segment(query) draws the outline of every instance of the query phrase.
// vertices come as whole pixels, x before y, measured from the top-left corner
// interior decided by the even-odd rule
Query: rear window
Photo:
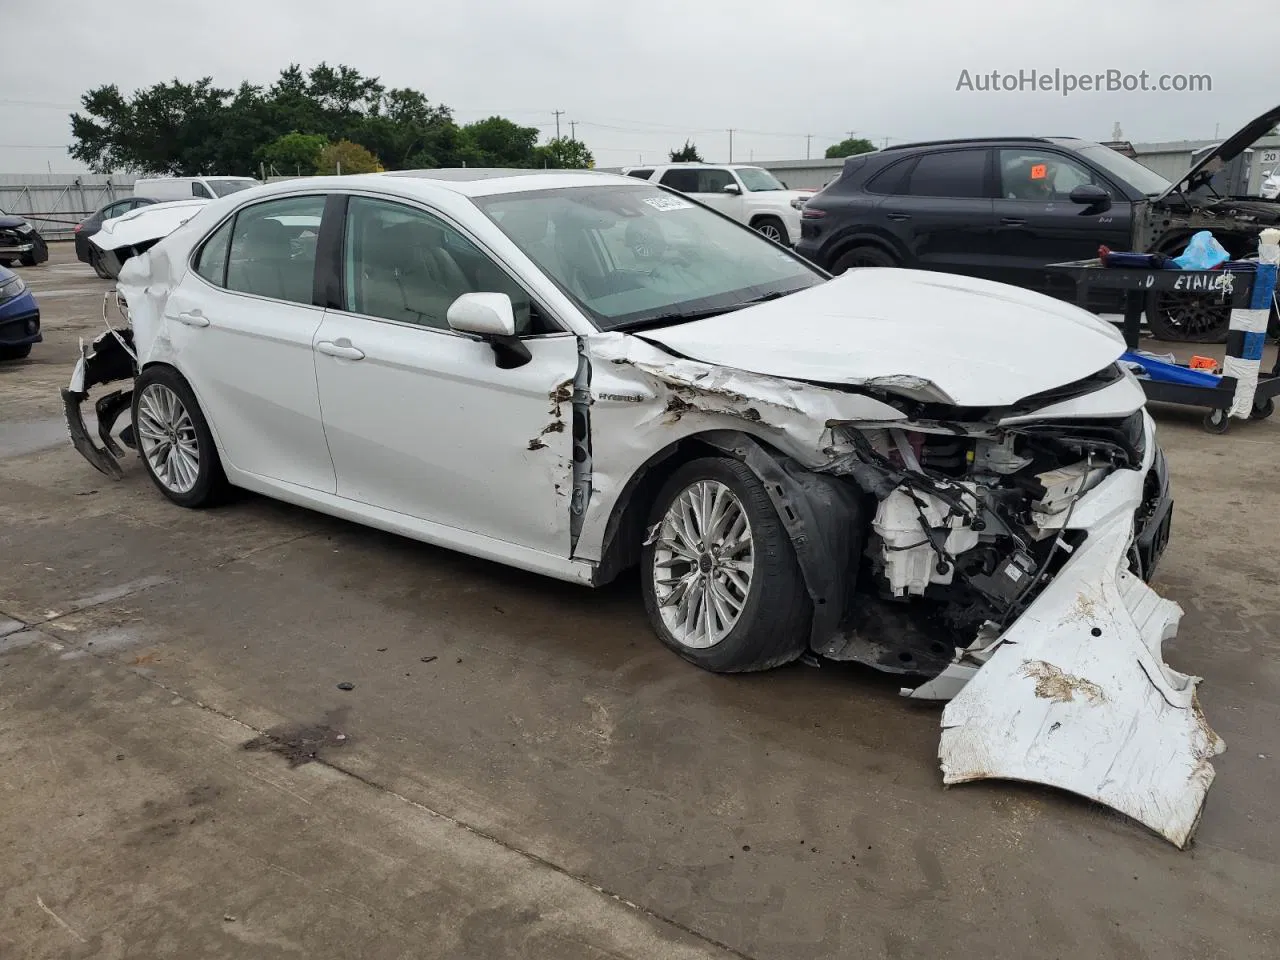
[[[974,150],[947,151],[923,155],[908,175],[904,190],[898,190],[913,196],[956,198],[983,198],[985,194],[985,182],[988,150]]]

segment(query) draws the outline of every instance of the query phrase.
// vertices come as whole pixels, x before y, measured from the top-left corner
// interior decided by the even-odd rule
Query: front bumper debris
[[[132,354],[132,332],[127,328],[118,332],[110,331],[99,336],[87,347],[81,340],[81,356],[76,365],[69,386],[61,390],[65,417],[71,441],[75,449],[96,469],[112,479],[121,479],[124,474],[119,461],[127,455],[113,435],[116,422],[124,411],[131,409],[133,388],[117,389],[100,397],[94,404],[98,434],[102,447],[95,445],[83,416],[82,407],[91,386],[127,379],[132,380],[136,375],[136,363]],[[133,436],[131,425],[121,432],[121,441],[132,446]]]

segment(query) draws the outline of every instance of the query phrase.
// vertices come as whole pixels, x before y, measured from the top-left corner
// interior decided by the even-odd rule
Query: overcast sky
[[[86,89],[113,82],[126,92],[176,77],[192,81],[209,74],[220,86],[271,82],[288,62],[347,64],[392,86],[411,86],[453,109],[460,123],[498,113],[554,136],[557,109],[566,135],[571,121],[602,167],[658,161],[690,137],[708,160],[727,160],[732,126],[734,161],[805,158],[809,133],[814,157],[850,131],[876,141],[1012,133],[1110,138],[1114,122],[1133,142],[1221,136],[1279,102],[1275,6],[1254,0],[1214,6],[1188,0],[946,2],[942,0],[794,0],[790,3],[755,0],[536,0],[456,0],[450,3],[403,0],[114,0],[110,3],[0,0],[5,47],[0,63],[0,173],[78,171],[64,148],[70,140],[68,116]],[[1080,75],[1113,70],[1129,74],[1209,74],[1212,92],[980,92],[955,89],[965,69],[974,81],[991,71],[1052,73],[1056,69]]]

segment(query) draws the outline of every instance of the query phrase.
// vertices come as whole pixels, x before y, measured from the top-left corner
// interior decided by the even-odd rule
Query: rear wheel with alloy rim
[[[208,425],[188,384],[175,370],[167,367],[152,367],[145,369],[135,385],[133,415],[137,447],[145,468],[154,483],[167,498],[180,505],[194,508],[210,505],[221,500],[227,491],[227,484]]]
[[[847,251],[838,257],[833,264],[830,272],[835,275],[841,274],[852,268],[867,267],[893,267],[898,265],[896,259],[880,248],[872,246],[859,246]]]
[[[642,553],[643,585],[646,607],[655,631],[667,646],[698,665],[718,673],[763,670],[793,660],[804,651],[811,607],[789,538],[762,484],[743,463],[725,458],[707,458],[691,462],[678,469],[660,493],[651,512],[648,529],[654,532]]]
[[[1150,293],[1146,310],[1147,321],[1153,337],[1161,341],[1207,343],[1224,342],[1229,327],[1231,306],[1218,303],[1203,295],[1171,291]]]

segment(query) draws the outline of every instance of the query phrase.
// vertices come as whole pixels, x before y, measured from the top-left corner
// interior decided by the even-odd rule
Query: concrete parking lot
[[[105,283],[58,244],[48,265],[21,271],[40,299],[46,338],[25,362],[0,365],[0,843],[0,955],[4,958],[182,957],[739,958],[1273,958],[1280,954],[1280,742],[1280,591],[1278,585],[1280,422],[1236,423],[1225,437],[1203,433],[1196,414],[1169,408],[1156,413],[1175,482],[1175,535],[1155,585],[1186,609],[1180,635],[1164,649],[1174,667],[1205,677],[1199,696],[1211,725],[1228,741],[1194,846],[1183,852],[1109,811],[1049,790],[993,781],[944,790],[936,759],[939,707],[904,702],[893,679],[830,664],[733,678],[706,674],[668,653],[648,631],[634,578],[594,593],[247,495],[218,511],[186,512],[165,502],[132,459],[120,483],[97,474],[68,445],[59,402],[81,338],[97,334]]]

